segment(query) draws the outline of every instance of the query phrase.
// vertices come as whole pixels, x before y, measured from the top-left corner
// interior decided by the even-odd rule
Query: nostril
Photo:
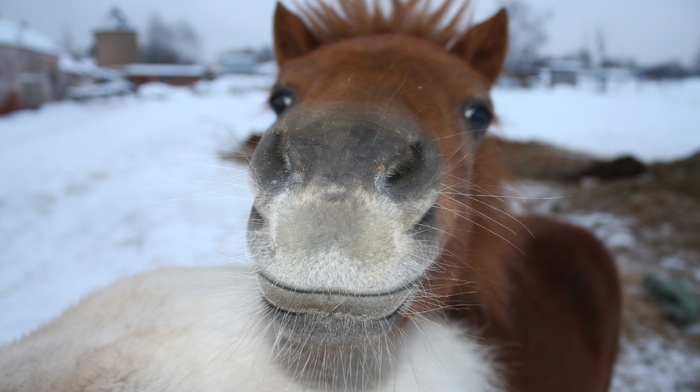
[[[278,132],[268,132],[262,138],[252,157],[250,167],[253,176],[260,186],[267,191],[273,191],[281,188],[285,186],[292,174],[291,166],[288,157],[286,144],[283,135]]]
[[[411,185],[417,181],[421,171],[424,161],[424,154],[421,142],[413,142],[394,156],[386,171],[384,185],[388,187],[398,187]]]
[[[254,206],[252,206],[248,221],[248,231],[258,231],[263,228],[265,224],[265,220],[259,212],[259,210]]]

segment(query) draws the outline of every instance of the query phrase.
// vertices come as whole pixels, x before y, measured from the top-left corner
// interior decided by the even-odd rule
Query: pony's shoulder
[[[508,358],[508,362],[519,364],[511,369],[510,375],[517,390],[559,391],[565,389],[571,391],[607,390],[611,372],[595,369],[601,363],[613,363],[617,350],[617,343],[620,326],[621,296],[616,268],[613,259],[602,243],[589,231],[571,224],[545,217],[533,215],[521,217],[523,226],[520,253],[513,253],[508,265],[513,296],[510,305],[511,325],[498,340],[506,343],[518,341],[518,346],[502,350],[501,354]],[[559,374],[559,379],[551,379],[545,388],[540,382],[548,374]],[[582,380],[576,386],[570,386],[570,380]],[[567,355],[562,355],[562,347],[566,347]]]
[[[0,391],[36,391],[115,390],[159,390],[180,391],[203,390],[254,391],[309,391],[308,386],[299,384],[275,363],[270,323],[263,318],[264,309],[257,290],[257,282],[247,266],[214,268],[169,268],[127,278],[89,296],[55,320],[16,342],[0,349]],[[490,351],[470,338],[466,329],[443,320],[417,318],[408,322],[402,330],[397,356],[388,362],[378,391],[451,390],[489,392],[497,390],[497,375],[493,370]]]
[[[256,310],[255,279],[247,273],[246,267],[224,268],[170,268],[142,274],[125,279],[90,295],[56,319],[23,338],[0,349],[0,390],[69,391],[105,388],[111,390],[200,390],[204,384],[191,384],[191,380],[202,380],[201,375],[214,371],[227,372],[224,363],[232,354],[231,345],[242,340]],[[239,361],[251,358],[253,349],[243,347],[235,354]],[[250,344],[258,344],[255,334],[251,334]]]

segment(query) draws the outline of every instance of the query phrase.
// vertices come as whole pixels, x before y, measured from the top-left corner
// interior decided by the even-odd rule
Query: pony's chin
[[[264,298],[277,338],[288,343],[305,346],[309,344],[328,346],[337,346],[359,344],[365,344],[369,341],[377,340],[393,332],[398,326],[405,316],[402,311],[403,305],[387,316],[373,319],[344,314],[329,314],[305,312],[301,313],[287,311],[276,306]]]

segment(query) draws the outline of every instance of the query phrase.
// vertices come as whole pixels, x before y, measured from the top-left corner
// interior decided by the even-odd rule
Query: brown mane
[[[336,1],[334,5],[320,0],[309,0],[312,2],[299,5],[299,12],[316,39],[321,43],[329,43],[349,38],[389,33],[400,33],[424,39],[444,48],[449,48],[456,38],[462,36],[470,26],[466,15],[469,8],[469,2],[460,1],[461,5],[455,6],[455,1],[447,0],[433,10],[430,1],[412,0],[391,0],[390,13],[384,12],[378,1]]]

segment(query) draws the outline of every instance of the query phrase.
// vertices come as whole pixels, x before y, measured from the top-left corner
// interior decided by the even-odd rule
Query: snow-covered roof
[[[185,76],[189,76],[198,77],[203,76],[206,72],[206,67],[202,65],[160,64],[131,64],[125,65],[122,69],[125,76],[131,76],[152,75],[178,77]]]
[[[86,75],[96,79],[111,80],[121,79],[121,75],[118,71],[111,69],[99,67],[93,58],[76,59],[64,53],[59,56],[59,69],[64,73],[80,75]]]
[[[59,67],[62,72],[76,74],[89,74],[94,71],[97,67],[93,59],[76,59],[66,54],[62,54],[59,58]]]
[[[0,18],[0,45],[4,45],[22,48],[44,53],[56,55],[61,52],[60,48],[53,41],[43,34],[29,27],[26,23]]]

